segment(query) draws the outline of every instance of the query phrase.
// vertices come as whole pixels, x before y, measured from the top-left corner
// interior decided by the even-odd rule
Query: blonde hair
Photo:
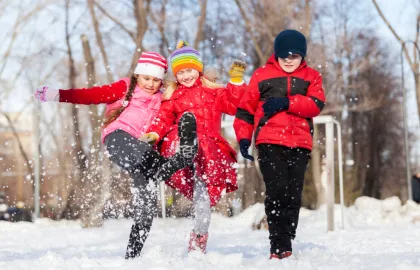
[[[163,94],[163,99],[170,99],[173,94],[178,87],[178,82],[171,80],[165,82],[165,90]],[[220,84],[213,82],[201,75],[199,79],[201,80],[203,86],[211,89],[224,88],[224,86]]]

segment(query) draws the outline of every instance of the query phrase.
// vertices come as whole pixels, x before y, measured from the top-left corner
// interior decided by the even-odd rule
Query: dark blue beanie
[[[276,59],[281,58],[287,58],[288,55],[293,54],[300,54],[303,59],[306,55],[307,49],[307,45],[305,36],[297,30],[285,30],[278,34],[279,35],[275,38],[274,45],[274,51]]]

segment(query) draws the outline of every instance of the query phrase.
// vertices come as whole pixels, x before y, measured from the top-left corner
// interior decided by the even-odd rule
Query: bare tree
[[[11,97],[10,93],[17,93],[11,90],[16,90],[23,76],[27,74],[26,64],[34,57],[30,52],[24,51],[25,52],[22,56],[22,43],[16,42],[21,38],[25,38],[25,30],[30,26],[31,20],[37,16],[40,12],[44,11],[46,7],[52,3],[51,1],[40,1],[33,5],[25,5],[25,8],[19,8],[15,23],[12,25],[10,34],[4,42],[6,47],[2,58],[0,70],[0,82],[3,84],[0,96],[0,107],[4,104],[3,102]],[[6,119],[7,127],[10,129],[17,144],[19,152],[26,170],[27,179],[31,186],[31,194],[34,194],[35,177],[33,169],[33,162],[32,149],[26,148],[24,144],[25,136],[27,140],[28,134],[23,134],[18,131],[19,127],[19,122],[22,115],[27,114],[27,110],[34,101],[29,99],[19,111],[15,111],[13,117],[7,112],[0,108],[0,115]],[[49,72],[42,76],[38,73],[40,81],[44,81],[50,77],[53,73]],[[10,76],[13,72],[15,62],[21,62],[16,71],[13,77]],[[0,3],[0,12],[3,12],[8,3]],[[3,71],[8,71],[8,79],[2,80],[1,76],[6,73]],[[28,87],[31,95],[35,87]],[[41,153],[41,144],[37,145]],[[31,198],[19,198],[22,200],[27,200]],[[16,108],[12,105],[13,111]],[[9,103],[5,106],[13,104]],[[22,162],[17,160],[18,163]],[[2,30],[7,31],[7,29]]]
[[[106,70],[107,80],[108,78],[108,83],[111,83],[113,81],[113,77],[109,67],[110,67],[108,56],[106,52],[103,40],[102,35],[99,28],[99,23],[96,16],[94,8],[94,4],[95,0],[88,0],[88,4],[90,12],[92,19],[92,21],[94,28],[96,36],[97,43],[101,53]],[[89,78],[92,75],[88,74]],[[86,55],[86,49],[85,51],[84,49],[85,53]],[[92,77],[95,78],[95,76]]]
[[[132,0],[135,22],[136,20],[136,26],[135,31],[129,30],[122,22],[105,10],[99,3],[95,2],[95,4],[103,13],[106,16],[119,26],[123,30],[131,37],[135,44],[135,51],[132,57],[130,67],[128,73],[129,75],[133,71],[137,63],[140,53],[146,49],[143,44],[143,40],[147,30],[148,30],[148,15],[150,12],[151,4],[151,0]]]
[[[238,0],[235,0],[236,3],[239,9],[244,21],[245,21],[245,25],[248,33],[250,33],[251,38],[253,42],[254,47],[259,60],[259,63],[263,63],[267,58],[267,57],[268,56],[263,53],[261,48],[257,39],[254,35],[254,31],[252,31],[252,25],[249,18],[248,19],[247,13],[244,8],[242,2]]]
[[[5,112],[0,110],[0,114],[4,116],[5,117],[10,128],[17,143],[18,143],[18,147],[21,155],[26,165],[27,171],[27,172],[30,177],[32,185],[32,191],[34,191],[34,182],[35,184],[34,178],[33,167],[29,165],[31,164],[29,156],[21,141],[21,139],[15,127],[14,123],[14,119],[11,118],[8,113]]]
[[[147,15],[149,14],[150,8],[151,0],[133,0],[134,9],[134,13],[136,20],[136,39],[135,44],[137,49],[138,48],[141,50],[136,50],[132,58],[131,63],[130,71],[134,70],[135,67],[140,54],[142,51],[146,51],[143,45],[143,40],[148,27]]]
[[[207,7],[207,0],[200,0],[199,2],[201,10],[201,13],[198,20],[197,25],[197,31],[194,43],[194,48],[198,48],[201,41],[202,41],[204,34],[203,35],[205,22],[206,21]]]
[[[166,27],[167,17],[166,10],[167,0],[163,0],[160,8],[157,12],[151,11],[150,14],[152,20],[156,25],[158,29],[161,39],[160,47],[160,51],[163,55],[168,56],[169,53],[171,53],[169,49],[171,47],[170,46],[166,31],[167,31]]]
[[[410,69],[414,76],[415,85],[417,101],[418,113],[420,117],[420,74],[419,70],[420,64],[420,58],[417,51],[416,47],[414,46],[412,55],[409,52],[407,46],[404,45],[404,41],[401,37],[396,31],[394,27],[390,24],[389,20],[385,17],[376,0],[371,0],[377,10],[379,15],[383,21],[400,44],[406,58],[409,64]],[[418,8],[417,15],[415,26],[415,37],[411,40],[415,42],[420,50],[420,11]]]
[[[70,218],[78,218],[80,214],[80,203],[77,199],[77,188],[82,180],[83,176],[83,172],[86,172],[87,156],[82,146],[81,130],[80,130],[78,118],[78,110],[76,105],[72,105],[71,111],[71,115],[73,120],[73,138],[75,143],[74,148],[74,157],[76,161],[77,166],[77,170],[74,171],[73,179],[75,180],[70,190],[65,210],[63,212],[63,217]],[[70,88],[75,89],[76,87],[76,72],[75,63],[72,50],[70,43],[69,18],[70,0],[65,0],[65,27],[67,51],[69,63],[69,72],[68,76],[69,84]]]
[[[1,77],[4,71],[7,64],[7,62],[11,54],[14,44],[15,43],[19,33],[19,29],[23,24],[27,23],[28,20],[45,7],[45,6],[49,3],[45,1],[40,3],[39,3],[32,9],[25,13],[17,15],[16,21],[13,27],[12,36],[10,37],[10,41],[8,46],[2,58],[3,63],[0,69],[0,77]]]

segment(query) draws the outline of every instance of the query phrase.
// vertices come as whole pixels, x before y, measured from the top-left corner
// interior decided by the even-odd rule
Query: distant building
[[[9,205],[13,205],[20,201],[25,202],[26,206],[32,204],[32,188],[28,169],[21,152],[19,144],[12,129],[3,115],[0,115],[0,191],[5,194],[6,201]],[[22,149],[25,151],[29,159],[33,156],[32,131],[32,119],[30,114],[26,113],[10,113],[9,115],[15,129],[15,131],[20,140]]]

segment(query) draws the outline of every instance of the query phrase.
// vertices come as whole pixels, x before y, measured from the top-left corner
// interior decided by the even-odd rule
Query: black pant
[[[129,242],[127,249],[126,259],[138,256],[146,240],[152,224],[156,211],[157,196],[156,191],[156,184],[145,176],[144,168],[148,167],[145,161],[144,156],[146,152],[151,150],[152,148],[148,143],[142,142],[137,139],[126,132],[121,130],[117,130],[106,136],[105,141],[105,145],[108,152],[110,160],[118,165],[122,168],[128,171],[133,180],[132,194],[132,198],[134,210],[134,224],[131,230]]]
[[[310,150],[302,148],[291,148],[279,145],[269,144],[258,144],[259,155],[258,159],[266,187],[265,211],[267,215],[267,219],[269,228],[269,236],[272,254],[279,254],[285,251],[292,251],[291,240],[295,237],[301,203],[302,192],[305,172],[309,158]]]
[[[117,130],[108,135],[105,139],[106,150],[108,151],[110,160],[118,165],[122,168],[128,171],[133,180],[133,205],[135,209],[134,219],[135,223],[151,224],[151,223],[156,212],[156,192],[155,183],[145,177],[143,168],[149,166],[145,163],[144,156],[146,152],[152,150],[152,147],[147,143],[140,141],[125,131]]]
[[[413,201],[417,202],[415,203],[420,203],[420,178],[418,178],[415,176],[413,176],[412,181],[412,191]]]

